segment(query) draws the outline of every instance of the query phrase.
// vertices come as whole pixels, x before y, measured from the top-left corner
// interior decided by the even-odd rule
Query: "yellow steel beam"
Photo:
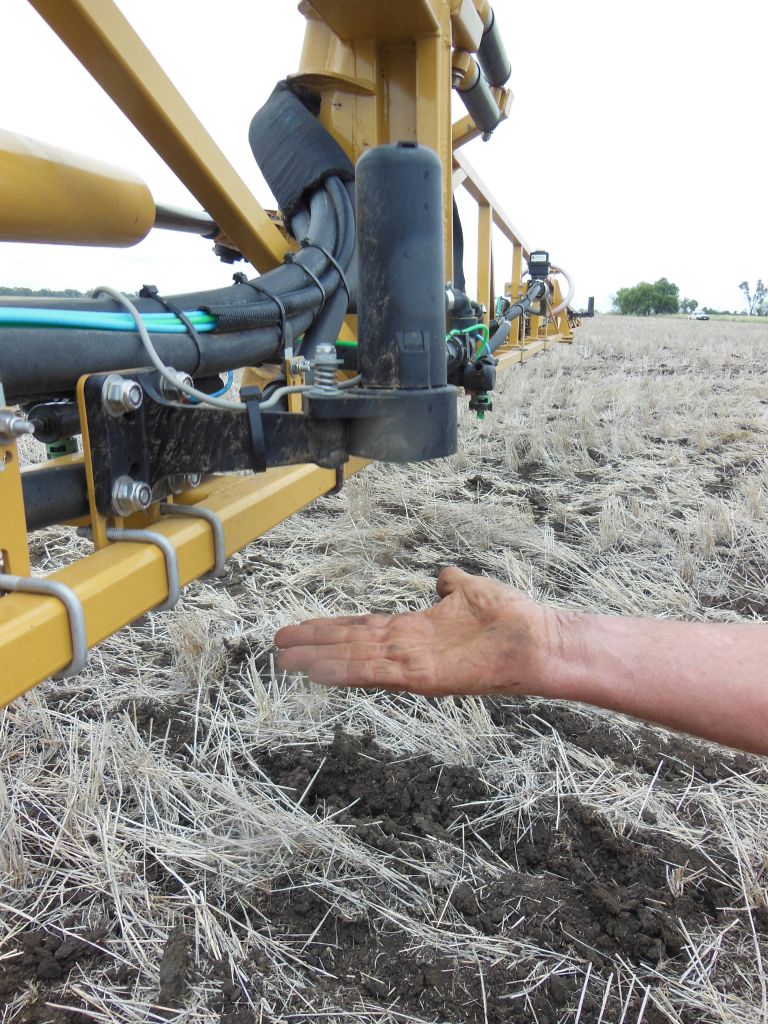
[[[485,308],[484,322],[488,327],[493,313],[494,302],[493,287],[492,210],[487,203],[480,203],[478,210],[478,258],[477,281],[477,299]]]
[[[434,150],[440,158],[443,169],[443,192],[445,273],[448,280],[453,278],[453,215],[451,173],[452,164],[451,107],[451,47],[450,24],[446,19],[441,32],[420,37],[416,44],[416,137],[418,142]]]
[[[305,0],[304,6],[314,9],[338,37],[345,42],[373,38],[384,44],[398,43],[423,34],[434,33],[439,27],[434,3],[429,0]],[[443,0],[438,0],[439,4],[443,5]]]
[[[112,0],[29,0],[35,8],[198,200],[207,213],[255,267],[262,272],[281,264],[286,248],[285,239],[220,150],[137,34]]]
[[[506,346],[497,350],[494,355],[498,360],[498,369],[504,370],[512,366],[523,362],[531,356],[545,349],[548,343],[546,339],[542,339],[537,341],[529,341],[523,346]],[[551,341],[558,339],[548,339]]]
[[[521,245],[526,259],[530,252],[530,248],[523,238],[520,232],[513,223],[472,165],[461,151],[455,151],[453,155],[454,167],[462,171],[465,176],[461,184],[479,204],[489,204],[493,210],[493,221],[511,243]]]
[[[24,576],[30,575],[30,565],[24,509],[19,459],[16,442],[0,445],[0,573]]]
[[[141,545],[116,542],[47,577],[71,588],[83,605],[89,648],[95,645],[165,600],[168,594],[165,560],[159,549],[150,544]],[[218,477],[195,493],[195,502],[217,513],[223,525],[227,555],[243,547],[335,486],[335,472],[312,466],[302,466],[267,471],[262,477]],[[55,598],[18,594],[0,598],[0,651],[3,657],[0,678],[0,708],[68,664],[72,657],[68,618],[63,604]],[[182,586],[209,571],[215,562],[211,527],[203,520],[171,517],[153,525],[152,530],[167,537],[176,549]],[[367,465],[364,460],[352,459],[344,471],[349,477]]]
[[[471,116],[467,114],[452,124],[452,147],[454,152],[461,147],[478,138],[483,134],[482,130],[478,128],[475,122]]]

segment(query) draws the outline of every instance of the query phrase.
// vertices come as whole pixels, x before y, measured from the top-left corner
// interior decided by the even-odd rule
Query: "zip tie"
[[[249,287],[253,290],[273,301],[279,309],[281,329],[281,342],[283,348],[290,347],[291,351],[293,346],[293,335],[287,312],[286,307],[282,299],[276,294],[248,280],[244,273],[238,272],[233,275],[233,281],[237,284],[241,284]]]
[[[327,301],[327,293],[318,276],[307,267],[297,261],[293,253],[289,252],[284,255],[284,263],[295,265],[307,275],[320,291],[321,295],[321,304],[319,312],[323,309]]]
[[[154,611],[163,611],[172,609],[179,600],[181,587],[177,553],[172,543],[167,537],[149,530],[135,530],[112,528],[107,528],[106,535],[108,540],[118,542],[153,544],[161,550],[165,558],[168,587],[168,596],[165,602],[155,608]],[[88,528],[79,528],[77,534],[92,539],[92,530]]]
[[[224,529],[220,517],[210,509],[199,506],[192,506],[160,503],[160,513],[165,516],[178,516],[201,519],[209,523],[212,528],[214,556],[214,566],[211,572],[207,573],[205,578],[216,578],[224,575],[226,558]]]
[[[203,360],[203,354],[199,336],[196,329],[184,311],[169,300],[161,297],[155,285],[143,285],[138,297],[153,299],[157,301],[180,320],[185,327],[189,336],[195,345],[197,352],[197,363],[191,374],[193,376],[198,373]]]
[[[307,237],[300,242],[302,249],[314,248],[322,253],[339,275],[341,284],[347,294],[348,305],[351,299],[351,296],[349,287],[344,270],[330,251],[320,244],[315,242],[311,242]]]
[[[68,615],[72,648],[72,659],[69,665],[52,678],[60,679],[77,674],[85,667],[87,661],[88,647],[83,607],[79,598],[71,588],[59,582],[51,580],[0,574],[0,591],[15,593],[24,593],[56,598],[64,604]]]

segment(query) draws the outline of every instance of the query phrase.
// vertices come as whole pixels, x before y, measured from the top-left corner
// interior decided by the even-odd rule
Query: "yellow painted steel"
[[[280,264],[286,249],[285,239],[209,135],[135,31],[112,0],[28,0],[36,9],[188,188],[219,227],[256,268],[262,272]]]
[[[26,576],[31,574],[21,481],[18,451],[15,443],[0,444],[0,572],[16,575]]]
[[[18,134],[0,130],[0,177],[3,200],[0,206],[0,241],[20,241],[62,244],[126,247],[140,242],[152,228],[155,217],[155,207],[149,188],[133,173]]]
[[[495,298],[493,276],[493,242],[492,237],[493,211],[490,205],[486,203],[481,203],[478,208],[478,260],[477,299],[485,310],[484,322],[488,327],[493,314]]]
[[[290,78],[319,91],[321,98],[320,120],[355,162],[370,147],[405,140],[427,145],[439,155],[446,171],[444,178],[444,221],[446,273],[452,276],[452,197],[449,172],[452,152],[451,110],[452,7],[448,0],[303,0],[300,9],[308,20],[299,72]]]
[[[452,192],[462,186],[479,206],[478,296],[490,311],[494,307],[492,228],[497,227],[513,247],[512,279],[505,292],[514,299],[525,293],[523,269],[531,248],[459,148],[477,131],[470,118],[450,125],[453,46],[473,51],[478,45],[478,25],[487,25],[490,15],[488,0],[303,0],[307,27],[300,69],[293,79],[320,92],[320,119],[354,161],[371,146],[408,138],[435,149],[443,163],[447,277],[452,277]],[[281,262],[287,242],[226,161],[112,0],[30,0],[188,187],[222,230],[260,271]],[[107,542],[107,520],[96,513],[87,428],[82,439],[96,551],[51,577],[71,587],[82,603],[91,647],[166,599],[168,591],[164,557],[155,546]],[[217,477],[180,499],[209,508],[222,519],[227,553],[238,550],[336,485],[335,473],[311,465],[275,470],[256,477]],[[16,594],[0,598],[0,707],[70,662],[72,656],[67,615],[61,602],[50,598]],[[30,573],[18,455],[15,444],[0,448],[0,544],[5,570],[22,575]],[[212,569],[214,556],[210,525],[198,519],[159,519],[156,510],[131,518],[130,527],[148,526],[168,537],[177,551],[182,585]],[[501,369],[520,363],[552,344],[573,337],[565,310],[555,317],[523,317],[497,354]],[[508,113],[512,95],[507,90],[493,90],[502,115]],[[347,477],[364,467],[363,460],[352,460],[345,469]],[[355,318],[349,318],[344,336],[354,338]],[[563,301],[555,281],[551,309]],[[44,203],[35,209],[43,220],[47,209]]]
[[[71,588],[83,604],[88,641],[90,648],[162,602],[168,593],[164,556],[156,547],[117,542],[48,577]],[[223,525],[227,555],[240,549],[335,486],[335,472],[311,466],[271,470],[260,478],[217,477],[194,493],[194,502],[217,513]],[[0,598],[0,650],[3,656],[0,677],[0,707],[68,664],[72,655],[67,614],[62,603],[52,598],[15,594]],[[152,528],[170,539],[177,553],[182,586],[210,571],[215,563],[211,527],[202,520],[166,518]],[[363,460],[351,460],[345,471],[349,477],[367,465]]]

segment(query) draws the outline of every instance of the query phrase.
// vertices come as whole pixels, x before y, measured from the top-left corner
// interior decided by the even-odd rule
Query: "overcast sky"
[[[619,4],[612,0],[552,0],[543,7],[496,0],[496,12],[512,54],[514,103],[511,118],[487,144],[477,141],[465,149],[530,245],[544,248],[577,279],[577,307],[592,293],[605,310],[617,288],[666,276],[702,305],[741,309],[740,280],[768,276],[765,125],[768,4],[763,0],[735,0],[726,6],[713,0],[647,0],[640,4]],[[278,79],[297,69],[304,23],[292,0],[120,0],[123,9],[231,161],[266,206],[270,196],[256,168],[246,139],[249,120]],[[195,206],[193,199],[24,0],[3,0],[5,48],[0,68],[0,93],[4,98],[1,127],[131,168],[145,178],[158,202]],[[129,251],[0,244],[0,284],[86,289],[103,282],[131,291],[149,281],[166,293],[229,283],[232,271],[209,254],[209,242],[159,231]]]

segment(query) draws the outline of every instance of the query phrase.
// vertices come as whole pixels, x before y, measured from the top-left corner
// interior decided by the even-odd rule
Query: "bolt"
[[[160,393],[167,399],[172,401],[185,400],[187,397],[180,387],[176,386],[164,376],[160,377]],[[169,369],[175,381],[188,387],[194,387],[194,382],[192,376],[188,373],[184,371],[178,371],[169,366]]]
[[[180,494],[196,488],[200,485],[202,477],[199,473],[191,474],[175,474],[171,475],[166,479],[171,493],[176,494]]]
[[[137,411],[143,403],[143,392],[141,387],[137,382],[124,378],[117,374],[111,374],[105,379],[102,391],[102,403],[107,414],[114,418],[119,418],[124,415]]]
[[[17,438],[25,434],[33,434],[35,430],[35,425],[24,417],[8,412],[2,412],[0,415],[0,444],[8,444],[12,442]]]
[[[126,475],[118,478],[114,485],[112,493],[112,508],[116,515],[125,516],[135,512],[143,511],[148,508],[152,501],[152,489],[146,482],[134,480]]]
[[[311,369],[311,364],[305,357],[297,357],[292,360],[290,368],[291,370],[291,374],[295,376],[307,374]]]

